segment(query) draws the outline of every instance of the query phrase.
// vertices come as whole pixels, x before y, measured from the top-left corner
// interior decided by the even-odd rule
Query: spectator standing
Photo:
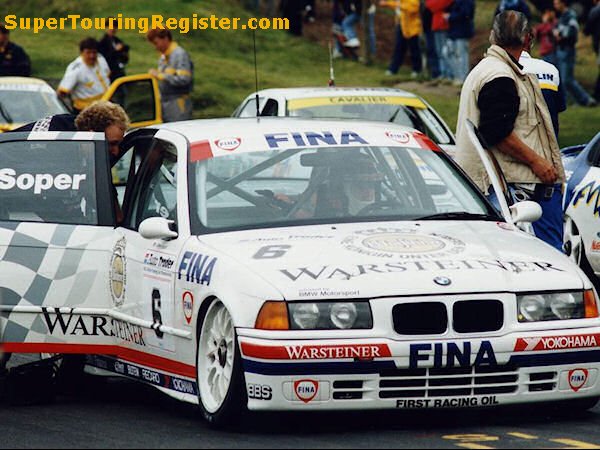
[[[29,77],[31,74],[31,65],[29,57],[22,47],[10,41],[9,31],[4,24],[0,22],[0,76],[20,76]]]
[[[470,72],[462,88],[457,125],[457,147],[461,149],[457,156],[457,161],[472,178],[484,193],[490,194],[491,200],[496,201],[495,196],[489,191],[490,181],[479,156],[468,135],[466,124],[468,119],[477,126],[489,149],[494,155],[509,185],[509,190],[538,203],[543,211],[542,218],[532,224],[537,236],[557,249],[562,250],[563,241],[562,188],[565,178],[559,147],[553,128],[551,117],[538,83],[534,76],[525,74],[518,62],[523,49],[527,47],[530,34],[526,17],[520,12],[509,10],[496,15],[490,37],[491,45],[484,59]]]
[[[358,48],[360,44],[356,30],[356,25],[360,20],[362,12],[362,0],[342,0],[341,4],[344,17],[343,18],[341,23],[343,32],[346,38],[345,46],[351,48]]]
[[[532,58],[529,53],[531,46],[530,44],[523,52],[518,62],[524,67],[524,72],[535,75],[549,110],[552,121],[555,134],[558,140],[559,130],[559,113],[563,112],[567,109],[566,100],[566,94],[560,79],[560,75],[558,69],[552,64],[541,59]]]
[[[462,85],[468,74],[470,67],[469,44],[470,40],[474,35],[475,29],[474,25],[475,9],[475,0],[454,0],[449,11],[445,16],[449,23],[448,38],[447,44],[448,48],[448,57],[452,64],[452,71],[455,85]]]
[[[508,10],[512,10],[517,11],[523,13],[526,17],[529,22],[531,19],[531,13],[530,9],[525,0],[501,0],[496,8],[495,15]]]
[[[295,36],[302,36],[303,32],[303,15],[306,5],[306,0],[281,0],[280,7],[281,14],[283,18],[288,18],[290,26],[288,32]]]
[[[124,43],[121,39],[116,36],[117,30],[116,23],[116,19],[108,19],[106,32],[99,42],[98,47],[98,51],[105,59],[108,64],[110,71],[110,81],[113,82],[118,78],[126,75],[125,71],[125,67],[129,60],[129,46]]]
[[[598,73],[594,94],[596,101],[600,102],[600,0],[595,0],[595,5],[590,12],[584,29],[585,33],[592,36],[593,47],[597,55]]]
[[[187,52],[172,40],[171,32],[167,29],[152,29],[147,34],[147,39],[160,54],[158,70],[152,69],[148,72],[159,80],[163,121],[169,122],[192,119],[192,107],[191,94],[193,87],[193,64]]]
[[[557,26],[554,30],[554,34],[557,41],[557,48],[556,55],[561,78],[567,92],[571,94],[580,105],[587,106],[596,106],[596,101],[583,88],[576,80],[574,72],[576,61],[576,44],[578,40],[579,26],[575,11],[569,7],[566,0],[554,0],[554,5],[556,10],[559,15]]]
[[[437,80],[440,76],[440,62],[436,47],[435,39],[432,24],[433,17],[430,10],[425,7],[425,0],[421,0],[420,8],[423,27],[423,33],[425,38],[425,42],[427,66],[431,80]]]
[[[80,56],[69,64],[62,79],[59,84],[57,91],[60,96],[69,97],[74,108],[78,113],[95,101],[100,99],[107,90],[110,84],[110,70],[106,61],[103,56],[98,54],[98,42],[93,38],[86,38],[79,43]]]
[[[556,12],[552,9],[546,9],[542,15],[542,23],[534,27],[534,34],[535,38],[539,43],[539,54],[543,60],[558,67],[558,63],[556,57],[556,39],[554,35],[554,29],[557,25]]]
[[[448,50],[447,46],[449,23],[446,14],[454,0],[426,0],[426,6],[432,15],[432,30],[434,38],[436,51],[439,63],[440,75],[443,79],[450,80],[453,78],[451,62],[448,57]]]
[[[391,62],[385,75],[393,75],[397,73],[404,60],[407,49],[410,50],[412,70],[411,78],[418,78],[422,71],[422,62],[419,38],[423,31],[422,23],[420,13],[420,0],[382,0],[380,5],[395,8],[396,14],[395,41],[395,45]]]

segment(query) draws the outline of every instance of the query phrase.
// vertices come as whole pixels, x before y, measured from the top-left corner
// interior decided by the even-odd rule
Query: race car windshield
[[[65,107],[57,100],[56,96],[52,93],[33,91],[11,90],[5,90],[0,88],[0,123],[13,123],[15,124],[28,123],[50,115],[69,113]]]
[[[190,164],[190,194],[192,227],[195,234],[218,231],[285,226],[366,221],[399,221],[414,220],[447,213],[449,221],[463,216],[501,220],[477,191],[452,165],[442,153],[422,149],[393,147],[370,147],[338,147],[294,149],[232,154],[209,159]]]
[[[429,136],[433,141],[439,144],[454,144],[453,140],[440,121],[422,102],[412,98],[418,106],[390,103],[357,103],[316,104],[308,106],[303,106],[304,102],[296,104],[288,102],[289,117],[315,118],[327,118],[356,119],[388,122],[407,126],[418,130]]]

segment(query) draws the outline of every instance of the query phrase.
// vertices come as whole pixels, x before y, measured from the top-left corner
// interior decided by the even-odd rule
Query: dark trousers
[[[432,79],[438,78],[441,74],[439,57],[437,53],[435,39],[433,31],[425,31],[424,33],[426,41],[427,63],[429,72]]]
[[[403,36],[401,28],[398,24],[396,27],[396,40],[392,60],[389,67],[389,71],[395,74],[397,73],[404,60],[407,50],[410,50],[412,70],[417,73],[422,72],[422,64],[419,40],[419,36],[417,36],[407,39]]]

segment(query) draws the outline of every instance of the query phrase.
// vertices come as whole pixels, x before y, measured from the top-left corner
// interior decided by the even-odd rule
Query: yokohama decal
[[[540,351],[585,348],[599,347],[600,338],[600,334],[588,334],[586,335],[556,336],[544,337],[518,338],[514,350],[515,352]]]
[[[337,345],[300,345],[278,346],[264,346],[241,342],[243,356],[264,359],[292,360],[321,359],[344,359],[351,358],[365,360],[369,360],[380,357],[391,357],[391,352],[386,344]]]

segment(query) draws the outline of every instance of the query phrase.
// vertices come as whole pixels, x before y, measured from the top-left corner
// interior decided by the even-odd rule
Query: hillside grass
[[[255,80],[253,46],[253,32],[248,30],[208,30],[191,32],[186,35],[177,34],[175,38],[192,56],[195,66],[194,117],[201,118],[229,116],[242,99],[255,89]],[[199,16],[241,17],[248,18],[251,14],[242,8],[238,0],[129,0],[116,7],[114,2],[107,0],[3,0],[2,15],[16,14],[22,17],[64,17],[68,14],[78,14],[89,17],[109,17],[119,13],[131,17],[148,17],[154,14],[179,17],[190,16],[196,12]],[[256,31],[259,88],[326,85],[329,78],[328,32],[317,41],[294,37],[284,31]],[[419,93],[438,111],[451,127],[455,128],[458,105],[459,89],[448,86],[437,86],[409,81],[406,65],[396,78],[383,75],[390,55],[382,52],[371,66],[347,60],[335,60],[336,85],[341,86],[398,86]],[[78,55],[78,41],[90,35],[100,38],[101,32],[68,29],[60,31],[43,31],[36,35],[30,31],[18,30],[11,33],[12,40],[25,47],[32,59],[34,76],[44,78],[56,87],[69,62]],[[561,115],[561,129],[560,144],[564,146],[586,142],[600,130],[600,108],[593,109],[570,105],[567,111]],[[118,34],[131,48],[128,74],[143,73],[156,66],[158,54],[139,32],[122,30]],[[495,0],[477,0],[477,23],[478,35],[472,40],[472,63],[476,62],[485,51]],[[579,63],[576,69],[577,77],[590,91],[597,73],[589,38],[583,36],[579,45]],[[321,21],[328,21],[328,12],[321,9]],[[382,29],[377,34],[391,36],[391,30]],[[320,1],[319,7],[327,7],[331,3]],[[392,14],[386,11],[379,14]]]

